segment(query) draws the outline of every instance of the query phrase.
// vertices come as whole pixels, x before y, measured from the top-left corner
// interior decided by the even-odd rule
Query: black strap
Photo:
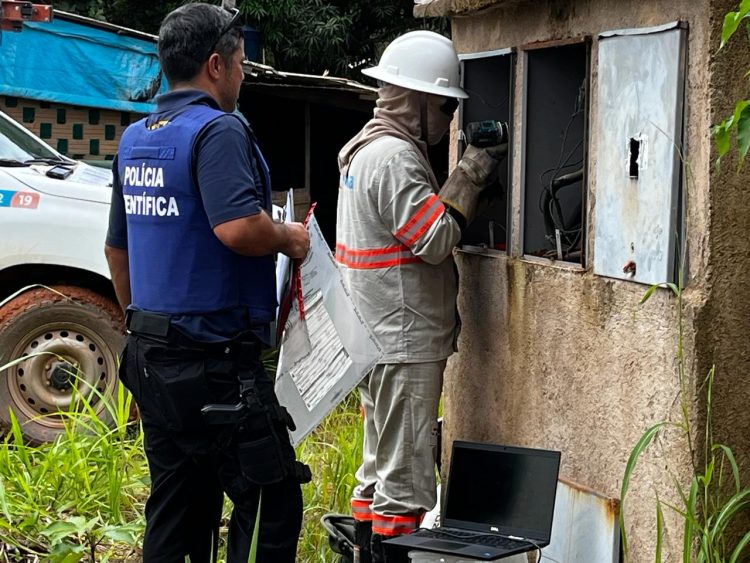
[[[133,333],[162,338],[166,338],[169,332],[170,324],[170,315],[159,313],[148,312],[129,309],[125,313],[127,329]]]

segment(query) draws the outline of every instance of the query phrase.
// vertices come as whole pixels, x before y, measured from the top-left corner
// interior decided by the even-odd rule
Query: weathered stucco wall
[[[707,283],[709,294],[707,305],[698,315],[696,344],[700,373],[704,374],[714,365],[716,370],[712,419],[716,440],[731,445],[743,469],[745,487],[750,485],[750,354],[747,349],[750,338],[750,285],[747,280],[750,262],[750,175],[747,165],[739,172],[736,149],[724,158],[720,168],[710,167],[710,189],[708,231],[704,250],[708,256]],[[726,12],[737,7],[738,2],[730,0],[714,0],[711,7],[710,116],[712,124],[721,121],[733,112],[736,101],[748,97],[746,72],[750,66],[750,44],[741,25],[735,37],[722,51],[717,53],[722,23]],[[750,513],[735,527],[735,531],[745,533],[750,527]]]
[[[458,352],[448,363],[445,393],[446,444],[455,439],[483,440],[563,450],[561,475],[617,498],[629,453],[645,429],[659,420],[679,418],[680,383],[677,376],[678,303],[669,290],[658,290],[645,305],[638,304],[648,287],[592,275],[593,203],[597,194],[593,178],[598,147],[595,134],[589,143],[588,268],[578,270],[527,261],[517,255],[520,244],[522,158],[520,142],[513,147],[511,245],[515,256],[490,258],[460,253],[456,256],[461,276],[459,306],[464,324]],[[453,39],[460,54],[586,35],[593,36],[590,115],[597,115],[597,34],[607,30],[654,26],[681,19],[689,23],[685,154],[691,171],[686,195],[686,289],[684,293],[684,338],[687,373],[686,388],[692,425],[700,436],[705,424],[704,395],[699,386],[714,361],[718,370],[714,423],[721,437],[730,443],[746,468],[750,463],[750,430],[747,341],[750,336],[750,285],[744,280],[750,263],[750,209],[747,174],[736,176],[736,162],[728,162],[720,174],[713,170],[710,125],[727,113],[744,88],[742,74],[747,67],[747,48],[715,56],[723,14],[737,3],[723,0],[552,0],[500,2],[493,7],[480,0],[439,0],[431,10],[458,13],[453,18]],[[676,433],[666,435],[639,463],[625,506],[634,561],[653,560],[655,525],[655,489],[663,500],[677,501],[671,475],[686,484],[690,479],[691,458],[686,441]],[[682,522],[668,515],[666,560],[675,560],[682,547]],[[516,70],[515,115],[516,139],[521,139],[524,61],[519,55]],[[465,12],[481,5],[482,12]]]

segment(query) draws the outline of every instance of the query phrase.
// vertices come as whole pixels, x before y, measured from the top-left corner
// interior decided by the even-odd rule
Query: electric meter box
[[[597,156],[595,171],[595,194],[594,273],[603,276],[631,280],[649,285],[675,281],[677,274],[677,255],[683,227],[681,197],[682,162],[681,155],[682,142],[687,30],[683,24],[673,23],[655,28],[614,31],[600,35],[598,46],[598,81],[595,117]]]

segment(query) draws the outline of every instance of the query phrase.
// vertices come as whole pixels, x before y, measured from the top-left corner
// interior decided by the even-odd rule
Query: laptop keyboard
[[[513,540],[499,535],[468,531],[451,528],[435,528],[433,529],[421,529],[416,533],[421,537],[427,537],[448,540],[452,539],[466,543],[490,546],[510,550],[522,546],[529,545],[529,542]]]

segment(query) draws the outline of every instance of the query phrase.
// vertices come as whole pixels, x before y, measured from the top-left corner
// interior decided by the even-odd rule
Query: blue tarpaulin
[[[151,112],[155,107],[152,98],[166,90],[166,81],[162,79],[155,42],[57,18],[49,23],[25,23],[22,32],[3,32],[0,47],[0,94],[67,104],[144,113]]]

